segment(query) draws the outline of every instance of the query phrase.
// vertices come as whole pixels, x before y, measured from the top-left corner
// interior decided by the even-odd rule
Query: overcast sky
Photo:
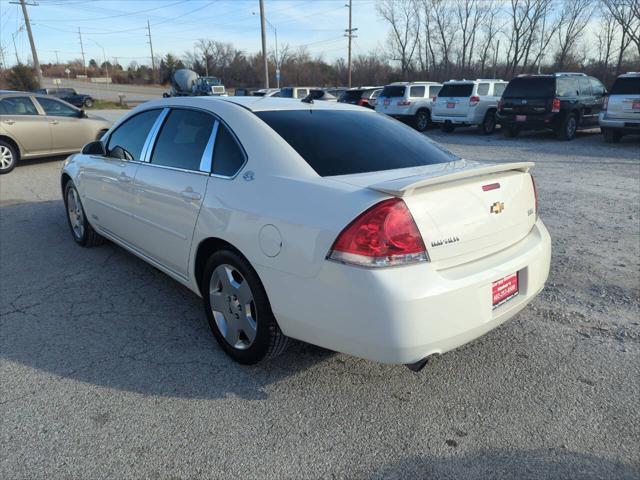
[[[77,27],[81,29],[86,59],[103,60],[103,49],[110,62],[115,57],[125,66],[131,62],[150,63],[146,24],[149,19],[155,56],[171,52],[180,56],[187,50],[191,50],[195,41],[201,38],[230,42],[248,52],[260,51],[259,0],[38,0],[38,6],[28,6],[40,62],[45,63],[56,61],[56,49],[61,62],[81,57]],[[279,46],[287,44],[294,49],[304,44],[314,56],[321,54],[329,61],[346,56],[347,40],[343,35],[348,22],[348,9],[345,0],[264,0],[267,19],[277,28]],[[13,38],[22,63],[31,57],[27,34],[24,28],[21,7],[6,0],[0,0],[0,41],[8,66],[16,63]],[[354,54],[365,53],[381,48],[386,38],[387,27],[375,14],[375,0],[353,0],[353,26],[359,29],[353,45]],[[268,49],[274,47],[274,31],[268,26]]]

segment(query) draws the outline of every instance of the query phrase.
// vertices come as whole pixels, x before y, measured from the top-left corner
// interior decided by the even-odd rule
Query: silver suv
[[[498,102],[507,85],[507,81],[496,79],[479,79],[475,80],[463,80],[459,81],[453,80],[445,82],[434,103],[432,117],[433,122],[442,124],[442,131],[449,132],[454,130],[456,126],[467,126],[478,125],[483,134],[491,134],[495,130],[496,122],[495,114]]]
[[[431,116],[432,108],[432,104],[442,85],[434,82],[396,82],[384,87],[377,100],[375,108],[376,112],[386,114],[395,118],[412,124],[419,131],[424,131],[432,125]]]
[[[610,143],[619,142],[624,134],[635,133],[640,134],[640,72],[629,72],[618,77],[615,82],[609,94],[599,115],[599,123],[601,130],[604,135],[605,141]]]

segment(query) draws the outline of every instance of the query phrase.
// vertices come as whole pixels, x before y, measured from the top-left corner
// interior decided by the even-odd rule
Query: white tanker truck
[[[217,96],[226,95],[226,90],[218,78],[209,76],[201,77],[195,72],[189,69],[179,69],[174,72],[171,79],[172,85],[169,91],[163,94],[163,97],[180,96]]]

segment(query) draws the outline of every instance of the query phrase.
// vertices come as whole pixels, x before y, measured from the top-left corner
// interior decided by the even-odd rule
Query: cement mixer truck
[[[180,96],[214,96],[226,95],[226,90],[218,78],[209,76],[202,77],[192,70],[186,69],[177,69],[171,77],[172,85],[169,91],[163,94],[163,97]]]

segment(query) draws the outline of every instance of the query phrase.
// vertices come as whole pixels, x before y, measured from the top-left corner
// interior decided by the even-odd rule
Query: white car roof
[[[414,81],[410,82],[394,82],[388,85],[403,85],[405,86],[410,85],[442,85],[438,82],[422,81]]]
[[[298,99],[292,99],[275,97],[257,96],[206,97],[173,97],[146,102],[142,104],[144,109],[156,107],[172,106],[187,106],[205,108],[214,107],[216,103],[222,102],[235,104],[253,112],[266,111],[299,110],[348,110],[366,113],[375,113],[373,109],[368,109],[344,103],[321,101],[316,101],[312,103],[303,102]]]

